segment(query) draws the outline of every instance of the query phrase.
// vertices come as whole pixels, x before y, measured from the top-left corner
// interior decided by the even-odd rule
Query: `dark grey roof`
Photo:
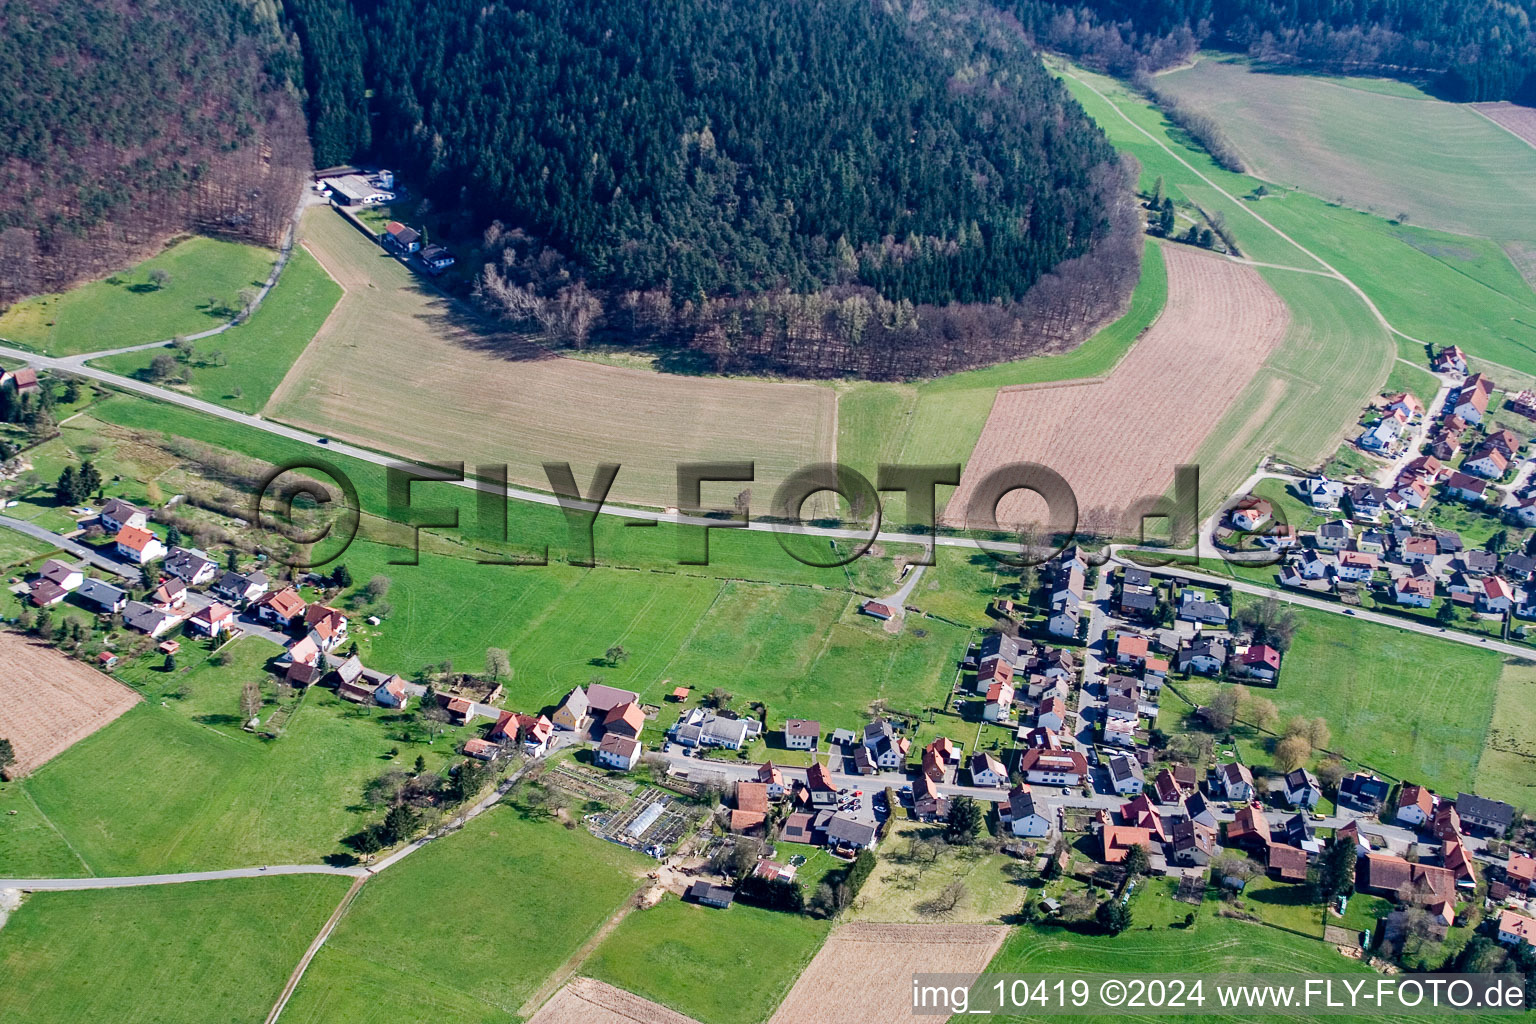
[[[1150,591],[1128,590],[1123,593],[1121,603],[1122,607],[1138,610],[1145,610],[1149,611],[1155,609],[1157,601],[1155,593]]]
[[[872,825],[835,813],[827,822],[824,830],[829,842],[867,847],[873,843],[877,829]]]
[[[1459,793],[1455,802],[1458,813],[1463,816],[1470,816],[1480,820],[1496,822],[1506,829],[1513,821],[1514,811],[1512,806],[1506,803],[1481,797],[1473,794]]]
[[[1032,791],[1023,787],[1016,787],[1009,793],[1009,808],[1012,819],[1017,820],[1031,816],[1037,812],[1035,801]]]
[[[126,598],[127,592],[123,589],[96,578],[87,578],[77,592],[79,596],[104,606],[114,605]]]
[[[1133,759],[1124,755],[1115,755],[1110,760],[1108,766],[1111,777],[1116,783],[1131,778],[1139,779],[1143,778],[1143,773],[1139,764]]]
[[[1521,553],[1516,553],[1505,556],[1504,565],[1507,571],[1522,574],[1530,574],[1536,571],[1536,559]]]
[[[1123,584],[1129,586],[1150,587],[1152,578],[1150,572],[1143,568],[1128,566],[1122,570]]]
[[[730,904],[734,899],[735,894],[733,890],[701,880],[695,882],[687,891],[687,897],[697,902],[725,904]]]
[[[1016,639],[999,633],[990,633],[982,642],[980,648],[980,659],[985,660],[995,657],[1000,657],[1011,664],[1017,661],[1019,653],[1019,646]]]

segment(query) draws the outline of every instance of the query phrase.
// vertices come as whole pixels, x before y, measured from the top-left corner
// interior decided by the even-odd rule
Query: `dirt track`
[[[585,978],[577,978],[563,988],[530,1019],[529,1024],[697,1024],[693,1019],[669,1009],[601,982]]]
[[[1021,459],[1043,464],[1064,476],[1075,492],[1080,511],[1108,509],[1117,519],[1140,498],[1161,496],[1172,486],[1174,466],[1192,456],[1286,332],[1290,313],[1256,270],[1179,244],[1165,247],[1169,294],[1164,312],[1107,379],[1048,389],[1002,389],[949,507],[956,524],[982,477],[995,468]],[[997,514],[1003,523],[1045,522],[1044,503],[1026,492],[1015,492],[1003,500]]]
[[[17,776],[30,772],[122,715],[141,699],[133,690],[48,646],[13,632],[0,630],[0,730],[0,736],[12,741],[17,760],[8,773]]]
[[[1008,932],[1006,927],[985,925],[851,924],[838,928],[828,939],[771,1019],[769,1024],[881,1024],[911,1017],[911,976],[916,973],[980,973],[992,959]],[[923,1018],[940,1024],[942,1018]]]

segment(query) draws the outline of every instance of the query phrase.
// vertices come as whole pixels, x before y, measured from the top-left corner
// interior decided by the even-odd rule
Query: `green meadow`
[[[330,1024],[337,1021],[376,1024],[429,1020],[437,1024],[486,1024],[531,1016],[522,1008],[550,975],[589,941],[640,885],[650,859],[596,838],[579,826],[569,830],[553,820],[533,820],[505,803],[481,815],[453,837],[433,843],[367,883],[310,966],[282,1017],[293,1024]]]
[[[197,397],[249,413],[259,412],[335,306],[343,292],[307,250],[297,246],[277,283],[250,321],[221,335],[198,342],[190,369],[190,383],[171,385]],[[149,365],[163,351],[153,349],[108,357],[92,362],[93,367],[149,381]],[[213,363],[214,352],[223,354],[222,366]]]
[[[63,356],[159,341],[214,328],[232,318],[241,289],[261,287],[270,272],[275,256],[270,250],[197,236],[182,241],[134,267],[59,294],[25,298],[0,315],[0,338],[48,355]],[[157,270],[168,274],[162,286],[151,275]]]
[[[704,1024],[757,1024],[768,1019],[826,938],[832,923],[798,915],[773,911],[737,903],[724,912],[667,897],[655,907],[631,911],[582,966],[582,973],[677,1010]]]
[[[0,1019],[18,1022],[111,1021],[117,1024],[201,1024],[262,1021],[278,998],[294,966],[349,887],[351,879],[337,876],[292,875],[105,890],[34,893],[0,930]]]

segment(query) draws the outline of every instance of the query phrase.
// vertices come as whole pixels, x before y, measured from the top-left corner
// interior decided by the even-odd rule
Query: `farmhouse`
[[[1452,901],[1456,898],[1454,873],[1442,867],[1413,863],[1391,854],[1371,853],[1361,858],[1356,887],[1364,891],[1421,905]]]
[[[553,725],[545,715],[534,716],[510,711],[502,711],[487,738],[504,745],[521,744],[523,753],[531,758],[547,753],[549,741],[553,733]],[[627,736],[622,732],[615,732],[616,736],[634,740],[634,736]]]
[[[337,609],[318,604],[310,604],[304,610],[303,619],[309,633],[321,650],[329,652],[345,640],[348,630],[349,621],[346,615]]]
[[[409,694],[405,682],[399,675],[391,675],[378,684],[373,693],[374,700],[382,706],[404,710],[408,706]]]
[[[632,738],[638,738],[644,727],[644,715],[638,704],[630,702],[612,708],[603,720],[603,735],[614,733]],[[740,741],[730,748],[739,749]]]
[[[1268,847],[1267,866],[1274,877],[1281,881],[1296,883],[1305,882],[1307,875],[1307,864],[1308,860],[1306,852],[1290,845],[1275,843]]]
[[[1227,825],[1226,841],[1229,846],[1251,849],[1266,849],[1271,841],[1271,832],[1269,823],[1261,807],[1253,804],[1245,804],[1237,810],[1233,821]]]
[[[1101,842],[1101,859],[1108,864],[1117,864],[1123,862],[1133,846],[1142,846],[1149,858],[1156,846],[1160,845],[1149,830],[1132,826],[1116,825],[1104,820],[1101,826],[1100,838]]]

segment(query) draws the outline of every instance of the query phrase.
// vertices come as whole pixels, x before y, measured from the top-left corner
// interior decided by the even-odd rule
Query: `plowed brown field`
[[[1286,332],[1290,313],[1255,269],[1183,246],[1171,245],[1165,248],[1169,295],[1163,314],[1106,379],[1062,386],[1001,389],[985,427],[948,509],[950,521],[958,525],[979,480],[996,467],[1025,459],[1060,472],[1074,490],[1082,517],[1114,515],[1114,522],[1141,499],[1168,493],[1176,464],[1189,460]],[[997,516],[1003,524],[1045,523],[1044,504],[1028,492],[1013,492],[1001,502]]]
[[[303,222],[305,244],[346,292],[312,342],[292,367],[264,410],[266,416],[382,451],[428,461],[508,465],[510,482],[549,490],[543,462],[570,462],[584,488],[598,462],[620,463],[610,499],[655,506],[677,504],[677,463],[722,460],[755,460],[754,512],[763,511],[777,484],[794,469],[833,458],[836,435],[836,392],[811,383],[693,377],[561,357],[512,332],[491,330],[467,306],[440,295],[328,208],[308,211]],[[706,485],[705,503],[728,506],[742,484]]]
[[[0,630],[0,736],[12,741],[17,760],[7,773],[16,777],[30,772],[79,741],[112,722],[139,701],[139,695],[121,683],[47,646],[16,633]]]
[[[912,1017],[912,975],[918,972],[968,974],[983,972],[1009,931],[1006,927],[981,925],[849,924],[833,932],[774,1015],[769,1024],[880,1024]]]
[[[564,987],[529,1020],[529,1024],[697,1024],[691,1018],[602,982],[578,977]]]

